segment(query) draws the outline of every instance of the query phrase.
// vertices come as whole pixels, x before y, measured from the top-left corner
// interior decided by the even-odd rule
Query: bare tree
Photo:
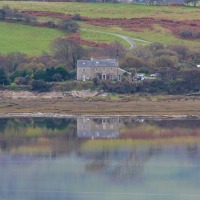
[[[54,40],[51,46],[52,46],[52,50],[54,54],[55,58],[61,60],[62,63],[69,69],[74,69],[76,68],[77,60],[81,58],[84,54],[85,52],[83,48],[79,45],[72,41],[66,38],[58,38]]]
[[[98,48],[94,49],[96,48],[90,50],[91,57],[101,57],[106,58],[104,57],[113,58],[119,58],[123,57],[126,53],[127,51],[126,47],[125,47],[120,43],[116,41],[117,42],[114,42],[109,45],[102,48]]]

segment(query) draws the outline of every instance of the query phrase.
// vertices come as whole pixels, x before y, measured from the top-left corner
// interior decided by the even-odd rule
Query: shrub
[[[194,32],[194,37],[196,38],[200,38],[200,32],[196,32],[195,34]]]
[[[39,69],[41,70],[37,70],[33,77],[35,80],[46,80],[46,70],[44,69]]]
[[[51,28],[55,28],[56,26],[54,22],[50,21],[48,21],[46,25],[47,25],[47,27]]]
[[[75,32],[79,29],[79,25],[77,23],[70,19],[65,19],[61,21],[60,26],[61,29],[64,30],[72,32]]]
[[[0,68],[0,85],[9,85],[10,83],[10,81],[7,74],[3,68]]]
[[[100,84],[100,80],[98,78],[94,78],[93,81],[94,86],[99,86]]]
[[[13,73],[10,75],[10,80],[13,81],[18,77],[23,77],[30,76],[32,74],[32,70],[28,69],[24,69],[26,70],[17,70]]]
[[[43,80],[33,80],[31,86],[32,86],[32,90],[40,92],[46,92],[50,90],[50,85],[48,84]]]
[[[180,31],[180,35],[183,37],[192,37],[193,34],[191,30],[185,29],[181,30]]]
[[[52,80],[56,82],[59,82],[63,80],[62,77],[62,75],[60,73],[56,73],[52,76]]]
[[[72,19],[77,21],[81,21],[81,15],[80,14],[76,14],[72,16]]]
[[[23,77],[16,77],[14,81],[15,84],[18,85],[24,85],[25,83],[25,78]]]

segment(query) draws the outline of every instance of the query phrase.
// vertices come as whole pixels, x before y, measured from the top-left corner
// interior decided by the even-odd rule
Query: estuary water
[[[134,200],[200,200],[200,120],[154,120],[138,118],[125,118],[115,117],[111,118],[107,117],[101,118],[80,117],[76,119],[36,118],[10,118],[0,119],[0,200]]]

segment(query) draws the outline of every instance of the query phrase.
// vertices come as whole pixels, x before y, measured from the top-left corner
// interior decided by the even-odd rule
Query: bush
[[[11,9],[9,6],[5,6],[1,9],[0,10],[0,20],[1,20],[18,21],[23,22],[30,25],[35,25],[37,18],[34,16],[24,13],[19,12],[15,9]]]
[[[12,82],[18,77],[22,77],[31,76],[32,72],[32,70],[28,69],[24,69],[26,70],[17,70],[13,73],[10,75],[10,79]]]
[[[46,69],[39,69],[41,70],[37,70],[34,75],[33,78],[36,80],[46,80]]]
[[[81,21],[81,15],[80,14],[76,14],[72,16],[72,19],[77,21]]]
[[[46,92],[50,90],[50,85],[48,84],[43,80],[33,80],[31,86],[32,86],[32,90],[40,92]]]
[[[16,77],[14,81],[15,84],[18,85],[24,85],[25,81],[25,78],[23,77]]]
[[[180,31],[180,35],[183,37],[192,37],[193,34],[191,30],[185,29],[181,30]]]
[[[194,32],[194,37],[196,38],[200,38],[200,32],[196,32],[195,34]]]
[[[7,74],[3,68],[0,68],[0,85],[9,85],[10,83],[10,81]]]
[[[100,85],[100,80],[98,78],[94,78],[93,81],[93,83],[95,87]]]
[[[65,19],[61,21],[60,26],[61,29],[64,30],[72,32],[75,32],[79,29],[79,25],[77,23],[70,19]]]
[[[56,82],[59,82],[63,80],[62,77],[62,75],[60,73],[56,73],[52,76],[52,80]]]
[[[51,28],[55,28],[56,26],[54,22],[50,21],[47,22],[47,27]]]

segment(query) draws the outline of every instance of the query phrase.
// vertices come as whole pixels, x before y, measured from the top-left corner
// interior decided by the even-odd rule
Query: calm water
[[[94,118],[96,119],[82,117],[77,119],[56,119],[32,118],[0,119],[0,200],[117,200],[195,200],[200,199],[200,121],[196,120],[150,120],[127,118]]]

